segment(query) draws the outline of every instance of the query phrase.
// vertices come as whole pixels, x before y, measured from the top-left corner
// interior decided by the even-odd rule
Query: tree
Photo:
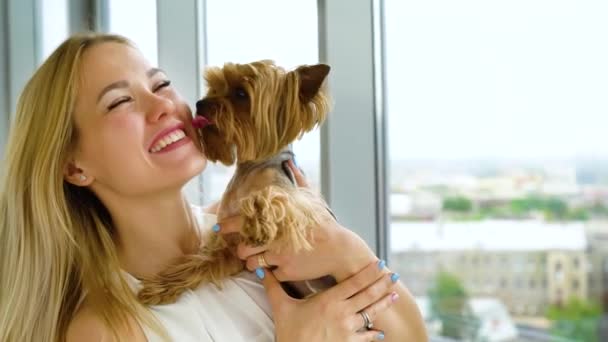
[[[442,328],[441,335],[447,337],[458,339],[473,339],[476,335],[480,324],[477,318],[473,314],[468,302],[468,295],[466,291],[458,278],[446,272],[439,272],[434,282],[434,286],[430,288],[428,294],[430,301],[431,319],[438,319],[441,323]]]
[[[565,305],[553,305],[548,308],[546,315],[552,322],[552,334],[556,336],[568,338],[578,342],[594,342],[598,341],[597,331],[597,327],[601,313],[601,309],[599,305],[585,300],[571,297]]]
[[[548,219],[558,219],[560,220],[565,219],[568,212],[568,206],[563,200],[556,198],[548,198],[545,203],[545,214]]]
[[[472,210],[473,206],[472,201],[464,197],[458,196],[453,197],[446,197],[443,201],[443,209],[448,211],[469,212]]]

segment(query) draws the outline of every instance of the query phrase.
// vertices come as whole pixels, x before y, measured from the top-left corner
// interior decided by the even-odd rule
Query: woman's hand
[[[371,263],[362,270],[339,284],[309,299],[299,300],[293,298],[286,294],[273,274],[261,268],[257,269],[256,273],[263,281],[272,308],[275,324],[275,337],[278,342],[319,341],[366,342],[384,340],[384,332],[365,329],[365,322],[363,316],[360,312],[364,311],[372,322],[376,319],[377,315],[385,311],[398,299],[397,293],[390,291],[396,286],[392,276],[384,267],[384,263],[376,261]]]
[[[330,274],[339,282],[345,279],[361,269],[376,258],[373,252],[359,236],[333,220],[329,220],[320,226],[315,228],[311,244],[314,248],[309,251],[302,251],[295,253],[285,250],[280,253],[269,252],[269,246],[252,247],[242,243],[237,247],[237,254],[240,259],[245,260],[247,269],[252,271],[261,266],[272,266],[274,276],[280,281],[296,281],[316,279]],[[227,234],[240,231],[242,224],[242,217],[234,216],[220,222],[219,234]],[[298,186],[307,186],[306,180],[301,172],[290,160],[288,166],[294,174]],[[260,264],[260,256],[262,256],[267,265]]]

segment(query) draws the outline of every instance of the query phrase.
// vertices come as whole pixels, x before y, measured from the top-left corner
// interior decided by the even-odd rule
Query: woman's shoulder
[[[101,317],[85,299],[76,313],[69,325],[66,334],[66,342],[89,341],[98,341],[107,340],[111,333],[110,329],[105,325]],[[134,319],[130,319],[123,331],[119,331],[120,337],[124,336],[126,340],[137,342],[146,342],[147,340],[143,331],[138,323]]]

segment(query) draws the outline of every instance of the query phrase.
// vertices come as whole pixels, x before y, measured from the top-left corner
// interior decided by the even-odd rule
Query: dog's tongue
[[[199,115],[198,115],[193,118],[192,123],[193,127],[201,129],[211,124],[211,123],[206,117]]]

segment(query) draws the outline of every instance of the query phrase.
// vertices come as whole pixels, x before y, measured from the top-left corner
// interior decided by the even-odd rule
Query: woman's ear
[[[64,180],[74,185],[79,186],[88,186],[92,183],[94,179],[91,175],[87,175],[84,170],[80,168],[76,165],[75,161],[69,161],[64,168]]]

